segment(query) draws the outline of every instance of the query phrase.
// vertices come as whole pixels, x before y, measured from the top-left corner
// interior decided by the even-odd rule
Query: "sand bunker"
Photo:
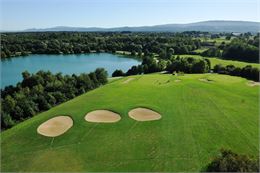
[[[208,79],[204,78],[200,78],[199,81],[206,82],[213,82],[213,80]]]
[[[124,84],[129,83],[131,81],[135,79],[133,78],[129,78],[122,83]]]
[[[89,122],[102,123],[112,123],[117,122],[121,119],[120,115],[111,111],[105,110],[97,110],[90,112],[85,116],[85,120]]]
[[[43,123],[37,128],[37,132],[42,135],[44,136],[51,137],[55,137],[60,135],[64,133],[73,126],[73,120],[68,116],[59,116],[52,118]]]
[[[152,110],[145,108],[137,108],[133,109],[128,113],[131,118],[137,121],[148,121],[159,120],[161,117],[162,116],[158,113]]]
[[[260,82],[249,81],[247,84],[249,86],[253,86],[251,87],[256,86],[260,86]]]

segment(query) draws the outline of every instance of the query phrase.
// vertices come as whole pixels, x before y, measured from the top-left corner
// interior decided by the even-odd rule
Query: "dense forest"
[[[31,74],[26,71],[22,73],[23,81],[19,83],[15,86],[9,86],[2,90],[1,91],[1,129],[6,129],[11,127],[18,123],[35,115],[40,112],[47,110],[54,106],[69,100],[79,95],[94,89],[98,87],[107,83],[107,72],[103,69],[98,68],[95,71],[88,74],[72,75],[62,75],[61,73],[53,74],[49,72],[40,71],[35,74]]]
[[[114,52],[118,50],[123,51],[128,51],[134,53],[139,54],[143,53],[147,55],[150,53],[154,53],[161,54],[171,48],[178,54],[186,54],[193,50],[200,48],[200,39],[194,39],[186,34],[162,33],[100,33],[85,33],[57,32],[51,33],[45,32],[47,33],[8,33],[2,34],[2,58],[20,55],[25,55],[29,53],[36,54],[67,54],[88,53],[92,51],[101,52],[99,51]]]
[[[236,60],[248,62],[259,62],[258,58],[259,48],[259,34],[253,35],[250,33],[246,33],[239,35],[234,35],[227,33],[212,34],[212,33],[205,32],[189,31],[191,32],[175,33],[154,33],[108,32],[60,32],[14,33],[1,33],[1,58],[9,58],[14,56],[18,56],[32,54],[74,54],[96,52],[109,52],[113,53],[117,51],[126,51],[131,52],[132,55],[146,56],[155,53],[162,59],[170,59],[172,54],[178,55],[183,54],[199,54],[208,57],[219,57],[219,58]],[[206,50],[202,52],[195,52],[201,48],[206,48]],[[223,39],[219,43],[218,39]]]

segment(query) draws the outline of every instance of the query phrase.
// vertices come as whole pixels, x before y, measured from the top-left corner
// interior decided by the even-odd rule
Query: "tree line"
[[[259,33],[255,36],[253,36],[249,33],[245,33],[233,39],[232,39],[230,43],[223,42],[219,45],[218,46],[214,46],[215,44],[211,45],[207,45],[208,49],[200,53],[192,52],[194,54],[199,54],[205,57],[218,57],[223,59],[234,60],[249,62],[259,63]],[[230,39],[231,36],[226,36],[226,39]],[[205,42],[202,42],[201,45],[205,44]]]
[[[190,73],[204,73],[211,72],[211,64],[209,60],[210,59],[204,58],[200,59],[191,57],[182,58],[179,56],[172,56],[171,60],[167,60],[152,58],[145,57],[140,65],[136,66],[132,66],[127,72],[123,72],[123,71],[118,69],[116,70],[112,73],[112,77],[125,76],[143,74],[165,71],[167,72],[165,73],[173,73],[177,72]],[[259,82],[260,70],[249,65],[246,66],[242,68],[231,65],[224,66],[220,64],[218,64],[213,67],[213,71],[214,73],[225,74],[233,76],[239,76],[250,80],[257,81]]]
[[[225,59],[236,60],[250,62],[254,62],[259,63],[259,37],[257,38],[255,37],[256,40],[254,40],[251,42],[246,42],[242,40],[235,40],[230,43],[232,44],[230,44],[224,48],[222,56]]]
[[[23,78],[22,82],[20,82],[15,86],[9,86],[4,88],[1,92],[1,130],[5,129],[10,128],[16,124],[35,115],[40,112],[45,111],[49,109],[54,106],[69,100],[79,95],[94,89],[98,87],[107,83],[107,73],[103,68],[99,68],[89,74],[83,73],[79,75],[62,75],[61,73],[53,74],[50,72],[40,71],[34,74],[31,74],[26,71],[22,73]]]
[[[157,72],[166,71],[169,73],[177,72],[192,73],[205,73],[210,71],[211,65],[209,60],[207,59],[199,59],[191,57],[183,58],[182,58],[178,56],[173,56],[168,60],[167,60],[152,58],[145,57],[140,65],[136,66],[132,66],[125,74],[122,70],[116,70],[112,73],[112,77],[123,76],[152,73]]]
[[[260,82],[259,81],[260,70],[257,68],[255,68],[250,65],[248,65],[242,68],[238,67],[233,66],[235,65],[230,65],[224,66],[220,64],[218,64],[214,66],[213,70],[215,73],[231,75],[232,76],[238,76],[251,80]]]
[[[128,51],[133,55],[148,56],[154,53],[158,54],[161,59],[169,59],[172,54],[199,54],[206,57],[219,57],[224,59],[228,59],[249,62],[259,62],[258,56],[259,52],[259,32],[255,37],[249,33],[242,34],[231,40],[231,42],[227,43],[223,41],[220,45],[216,44],[216,41],[211,42],[207,41],[201,41],[201,38],[205,38],[216,39],[222,36],[226,37],[227,41],[231,39],[232,34],[226,33],[221,33],[217,34],[204,32],[188,31],[190,32],[176,33],[151,33],[111,32],[51,32],[29,33],[1,33],[1,58],[9,58],[15,56],[21,56],[31,54],[75,54],[106,51],[104,52]],[[206,51],[199,53],[193,51],[202,47],[208,47]]]
[[[161,55],[165,58],[169,52],[174,50],[175,54],[187,54],[196,49],[200,48],[200,39],[194,39],[186,33],[130,33],[108,32],[106,33],[100,32],[43,32],[41,33],[1,33],[1,39],[2,43],[1,50],[1,58],[8,58],[16,56],[31,54],[72,54],[89,53],[93,51],[98,52],[104,51],[107,52],[128,51],[135,55],[143,55],[141,54],[149,55],[152,53],[156,53]]]

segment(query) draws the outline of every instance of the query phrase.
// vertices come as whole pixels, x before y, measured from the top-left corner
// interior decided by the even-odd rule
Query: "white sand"
[[[126,84],[135,79],[136,78],[129,78],[124,81],[123,80],[123,84]]]
[[[199,81],[206,82],[212,82],[214,81],[204,78],[200,78]]]
[[[255,86],[260,86],[260,82],[249,81],[248,83],[247,81],[247,85],[252,87]]]
[[[121,119],[120,115],[111,111],[105,110],[97,110],[90,112],[85,116],[85,120],[89,122],[102,123],[112,123],[117,122]]]
[[[130,117],[135,120],[138,121],[148,121],[159,120],[161,117],[162,116],[158,113],[152,110],[145,108],[137,108],[133,109],[128,113],[129,117]]]
[[[63,134],[64,133],[73,126],[73,120],[68,116],[59,116],[52,118],[43,123],[37,128],[37,132],[42,135],[44,136],[51,137],[55,137]]]

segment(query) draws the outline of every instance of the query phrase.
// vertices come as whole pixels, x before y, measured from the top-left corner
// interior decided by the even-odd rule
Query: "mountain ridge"
[[[245,21],[221,20],[211,20],[207,21],[203,21],[184,24],[166,24],[146,26],[132,26],[112,27],[104,28],[106,27],[78,27],[62,26],[58,26],[47,28],[32,28],[19,31],[12,31],[15,32],[60,32],[64,31],[85,32],[120,32],[124,31],[137,32],[175,32],[194,31],[217,32],[240,32],[242,33],[247,32],[251,32],[255,33],[260,31],[260,22]]]

